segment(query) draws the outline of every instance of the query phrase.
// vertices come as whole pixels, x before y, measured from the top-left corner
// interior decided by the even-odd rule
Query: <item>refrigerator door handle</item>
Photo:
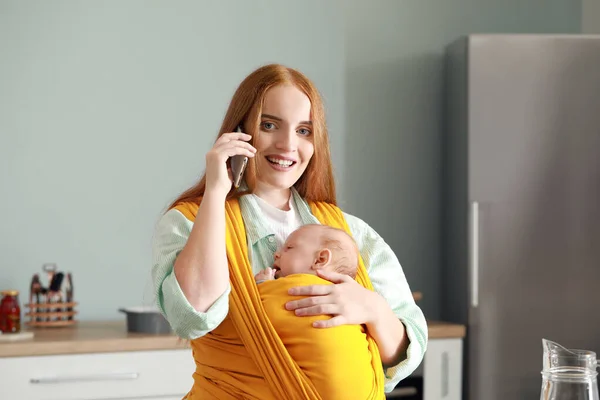
[[[470,286],[470,297],[471,307],[475,308],[478,307],[479,287],[479,202],[473,201],[470,206],[470,224],[469,247]]]

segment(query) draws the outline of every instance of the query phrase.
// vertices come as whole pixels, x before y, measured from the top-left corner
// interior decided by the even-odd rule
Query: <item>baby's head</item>
[[[277,278],[293,274],[303,273],[316,274],[316,270],[333,271],[348,275],[355,279],[358,265],[358,249],[352,237],[342,230],[324,225],[311,224],[302,226],[290,234],[281,249],[276,252],[273,267],[276,271]]]

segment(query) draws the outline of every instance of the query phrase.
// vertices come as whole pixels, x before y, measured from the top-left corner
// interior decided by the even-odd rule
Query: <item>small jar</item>
[[[0,293],[2,295],[2,299],[0,303],[0,331],[3,333],[16,333],[20,332],[20,327],[21,313],[18,296],[19,292],[15,290],[5,290]]]

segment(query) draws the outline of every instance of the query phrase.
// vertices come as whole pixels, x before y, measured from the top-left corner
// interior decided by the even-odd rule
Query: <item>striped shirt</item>
[[[397,365],[385,369],[385,391],[389,392],[403,379],[412,373],[421,364],[428,342],[426,321],[421,310],[415,303],[410,289],[399,261],[389,245],[366,223],[357,217],[344,213],[352,235],[358,246],[370,279],[376,292],[386,299],[394,313],[404,323],[410,343],[407,352],[407,358]],[[171,209],[162,216],[157,225],[153,239],[153,263],[152,272],[157,304],[177,334],[182,338],[193,339],[203,336],[217,327],[225,318],[228,312],[230,287],[214,302],[206,312],[197,312],[187,300],[176,279],[173,269],[176,257],[183,248],[191,232],[193,224],[179,211]],[[277,249],[277,241],[254,195],[244,195],[239,200],[243,220],[245,225],[253,274],[273,265],[274,253]],[[307,202],[292,188],[292,205],[303,224],[316,224],[320,223],[313,215]]]

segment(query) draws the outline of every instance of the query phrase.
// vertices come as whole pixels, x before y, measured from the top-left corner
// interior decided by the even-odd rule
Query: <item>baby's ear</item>
[[[332,253],[330,249],[325,248],[320,250],[316,253],[316,257],[314,262],[311,268],[314,270],[316,270],[324,268],[331,264],[332,260]]]

